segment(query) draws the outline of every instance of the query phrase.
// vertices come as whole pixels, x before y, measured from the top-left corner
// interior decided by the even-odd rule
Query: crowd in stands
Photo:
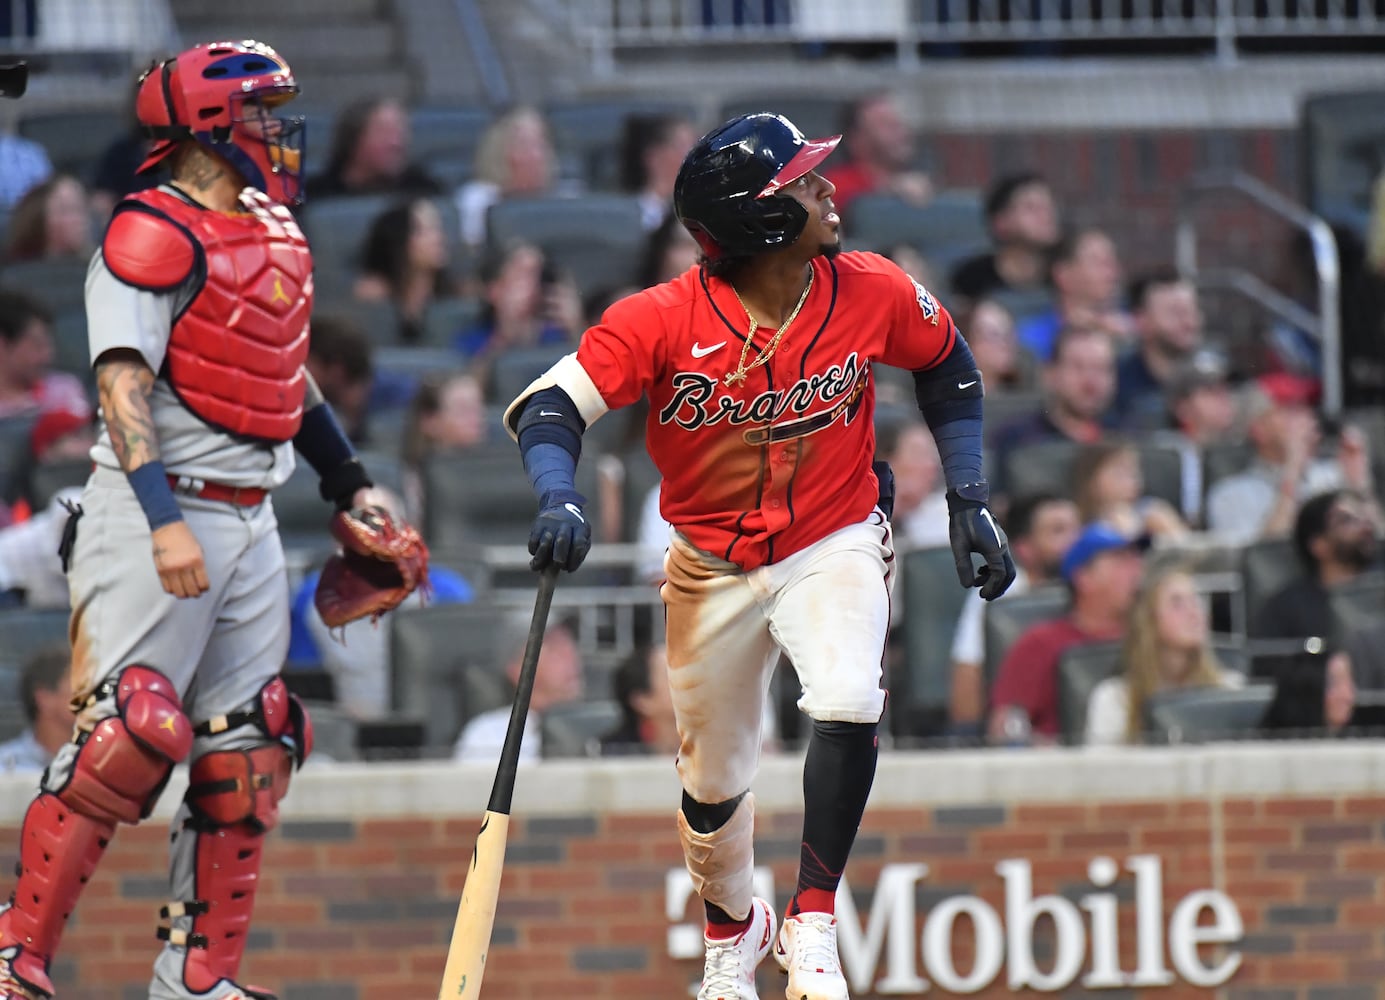
[[[849,247],[881,251],[930,288],[959,321],[987,383],[987,468],[1020,572],[1015,587],[992,607],[960,589],[946,613],[913,605],[907,559],[895,605],[889,731],[895,742],[1139,744],[1191,693],[1226,700],[1260,697],[1250,731],[1356,733],[1385,695],[1385,579],[1378,475],[1385,464],[1385,405],[1323,418],[1318,354],[1285,350],[1295,331],[1267,328],[1259,352],[1233,351],[1204,316],[1196,286],[1169,266],[1127,276],[1116,241],[1101,229],[1073,225],[1042,175],[1022,170],[999,178],[975,201],[974,238],[940,250],[928,237],[928,211],[958,193],[937,190],[894,99],[882,91],[843,108],[844,149],[829,170]],[[432,607],[492,601],[497,586],[481,547],[521,542],[533,498],[497,416],[516,391],[574,345],[610,302],[693,267],[698,249],[669,208],[673,179],[701,124],[680,111],[631,110],[616,141],[597,148],[566,145],[541,108],[519,107],[493,117],[463,165],[413,156],[411,109],[380,99],[342,110],[299,214],[318,259],[309,369],[382,482],[384,501],[424,527],[435,549]],[[66,600],[57,543],[89,466],[95,415],[80,306],[82,269],[116,200],[151,182],[134,174],[142,144],[133,134],[94,154],[87,175],[55,172],[41,146],[0,135],[0,211],[5,215],[0,284],[0,589],[9,614],[62,611]],[[541,758],[562,705],[605,705],[578,718],[590,739],[562,739],[567,752],[673,752],[676,742],[652,614],[668,530],[658,511],[659,480],[641,454],[640,413],[611,415],[589,432],[583,459],[603,541],[638,553],[621,565],[591,564],[577,583],[643,593],[631,627],[556,616],[545,643],[524,755]],[[398,698],[392,631],[430,612],[407,609],[380,627],[361,622],[331,636],[310,605],[316,567],[324,555],[326,511],[297,517],[288,498],[275,502],[296,567],[289,675],[326,674],[337,711],[361,725],[392,717]],[[938,453],[898,373],[877,372],[877,453],[895,472],[895,540],[903,553],[946,547],[946,509]],[[0,656],[0,697],[22,700],[26,735],[0,747],[0,768],[26,766],[51,745],[55,663],[50,649],[25,666]],[[474,760],[496,755],[508,710],[491,706],[423,752]],[[498,692],[513,682],[528,625],[497,604],[488,643]],[[905,710],[923,668],[902,654],[911,630],[928,629],[946,670],[924,712]],[[853,229],[851,212],[875,202],[919,214],[917,240]],[[1385,303],[1385,251],[1358,240],[1361,301]],[[777,719],[766,720],[766,740],[789,739],[793,665],[782,664]],[[564,226],[565,212],[607,197],[611,212]]]

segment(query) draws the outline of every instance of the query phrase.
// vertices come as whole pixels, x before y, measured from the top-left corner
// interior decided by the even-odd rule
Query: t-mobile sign
[[[1200,988],[1224,985],[1242,964],[1241,952],[1224,947],[1241,940],[1244,925],[1235,903],[1221,891],[1206,889],[1191,892],[1174,905],[1166,920],[1161,860],[1154,854],[1128,857],[1124,869],[1133,876],[1136,932],[1134,968],[1121,968],[1117,895],[1110,890],[1120,878],[1120,866],[1111,857],[1095,857],[1086,868],[1093,889],[1075,902],[1058,895],[1033,895],[1032,866],[1027,859],[1003,860],[995,866],[1004,887],[1004,914],[976,895],[946,897],[921,918],[916,905],[916,888],[930,870],[924,863],[893,864],[882,868],[865,921],[857,912],[845,880],[837,894],[838,940],[844,971],[853,990],[888,995],[916,994],[934,985],[950,993],[974,994],[1001,980],[1012,990],[1060,991],[1077,983],[1088,990],[1163,987],[1180,980]],[[666,879],[666,910],[669,921],[683,921],[692,895],[691,880],[684,869],[670,869]],[[671,958],[701,958],[702,925],[679,923],[668,930],[668,948]],[[1035,923],[1046,916],[1053,923],[1053,961],[1041,970],[1033,952]],[[970,921],[975,945],[969,967],[960,968],[954,952],[954,930],[961,920]],[[756,869],[756,894],[775,899],[769,868]],[[1206,959],[1199,950],[1200,945],[1222,946]]]

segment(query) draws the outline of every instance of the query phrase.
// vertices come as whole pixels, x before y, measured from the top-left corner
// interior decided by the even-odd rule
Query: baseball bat
[[[438,999],[479,998],[498,900],[517,767],[539,656],[558,572],[557,565],[549,565],[542,572],[508,726],[487,810],[480,828],[456,918]]]

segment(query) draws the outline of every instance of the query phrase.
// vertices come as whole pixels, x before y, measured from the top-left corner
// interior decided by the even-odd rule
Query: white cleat
[[[786,918],[777,938],[774,953],[776,962],[788,975],[787,1000],[849,1000],[848,987],[840,965],[837,946],[835,917],[826,913],[807,911]]]
[[[704,938],[706,953],[703,983],[697,995],[697,1000],[759,1000],[755,982],[756,968],[769,952],[773,941],[776,918],[772,906],[766,901],[756,897],[752,903],[750,927],[737,937],[723,940]]]

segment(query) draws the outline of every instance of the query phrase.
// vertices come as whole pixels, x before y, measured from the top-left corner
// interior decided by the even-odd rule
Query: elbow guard
[[[568,452],[575,461],[580,458],[582,437],[586,426],[573,400],[561,388],[549,387],[535,393],[525,404],[515,428],[522,453],[539,444],[556,444]]]

